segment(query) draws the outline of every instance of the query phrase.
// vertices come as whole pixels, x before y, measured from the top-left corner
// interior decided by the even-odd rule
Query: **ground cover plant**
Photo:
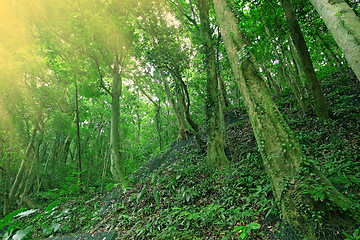
[[[109,184],[102,194],[96,191],[85,193],[80,197],[75,193],[55,191],[42,195],[44,203],[51,203],[47,207],[32,210],[20,209],[2,220],[2,229],[6,226],[8,239],[15,235],[15,239],[34,239],[57,235],[64,235],[85,232],[97,232],[113,230],[119,232],[120,239],[293,239],[301,239],[301,235],[281,220],[281,214],[274,198],[269,180],[265,173],[260,155],[257,149],[249,121],[242,110],[233,110],[226,115],[228,136],[228,154],[231,160],[230,166],[218,171],[212,171],[207,167],[204,154],[197,149],[194,139],[164,151],[172,150],[172,154],[167,154],[162,163],[139,182],[122,189],[117,185]],[[323,126],[307,118],[297,118],[290,100],[279,105],[287,113],[289,124],[297,134],[299,140],[310,156],[314,156],[314,162],[322,168],[331,182],[348,197],[356,201],[360,198],[359,179],[359,152],[358,147],[360,125],[353,116],[358,114],[352,106],[343,110],[342,114],[330,125]],[[357,239],[357,226],[347,228],[336,222],[321,225],[317,230],[317,237],[325,239]],[[312,195],[315,200],[322,201],[327,196],[322,192],[327,189],[314,189]],[[329,103],[334,101],[333,110],[347,104],[329,96]],[[342,81],[336,76],[332,76],[329,81]],[[315,218],[320,217],[322,213],[313,213]],[[358,88],[358,83],[353,80],[354,88]],[[352,102],[358,104],[359,97]],[[34,199],[42,197],[34,195]]]

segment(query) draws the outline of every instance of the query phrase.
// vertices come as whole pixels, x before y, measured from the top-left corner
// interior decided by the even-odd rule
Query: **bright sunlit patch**
[[[164,17],[164,18],[167,22],[168,27],[173,27],[178,28],[180,25],[181,24],[179,20],[177,20],[175,16],[170,12],[166,11]]]
[[[38,55],[32,35],[32,30],[33,18],[29,6],[26,1],[2,0],[0,8],[0,87],[0,112],[1,130],[9,131],[12,127],[11,124],[10,115],[14,114],[15,105],[36,105],[30,96],[29,89],[29,81],[36,77],[40,69],[39,64],[41,61]]]

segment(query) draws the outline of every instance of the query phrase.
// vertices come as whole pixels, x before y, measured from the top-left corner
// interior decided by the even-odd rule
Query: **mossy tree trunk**
[[[181,77],[179,73],[176,78],[177,82],[177,88],[182,91],[180,91],[180,95],[182,96],[178,99],[180,99],[184,107],[185,115],[187,121],[193,130],[194,131],[195,141],[197,145],[202,150],[205,144],[202,140],[200,134],[200,129],[198,125],[192,118],[190,112],[190,104],[191,106],[190,97],[188,91],[187,86]]]
[[[115,63],[112,74],[112,82],[111,95],[112,99],[111,110],[111,114],[110,137],[110,144],[111,158],[110,169],[114,179],[119,182],[125,178],[125,170],[124,161],[122,157],[121,150],[121,142],[119,129],[120,119],[120,97],[122,93],[122,80],[120,72],[120,67],[118,63]]]
[[[220,114],[224,114],[220,110],[220,100],[218,83],[216,62],[215,47],[213,43],[209,17],[209,8],[210,2],[207,0],[198,0],[198,6],[200,14],[201,28],[201,36],[203,40],[203,44],[205,56],[205,63],[207,78],[207,97],[206,101],[207,109],[206,113],[207,115],[207,155],[207,162],[210,168],[216,169],[230,164],[225,154],[224,147],[224,139],[222,135],[223,132],[221,128],[221,118]]]
[[[330,120],[327,105],[314,69],[307,46],[294,12],[291,4],[289,0],[281,0],[286,17],[289,30],[291,34],[292,40],[298,53],[300,58],[300,62],[304,70],[306,78],[308,82],[311,86],[311,91],[315,104],[314,109],[317,116],[320,121],[323,122]]]
[[[247,50],[244,39],[246,38],[239,30],[237,20],[226,0],[214,0],[215,12],[232,70],[244,100],[266,171],[270,178],[274,194],[278,201],[285,221],[301,231],[310,238],[315,237],[311,229],[305,229],[300,227],[306,222],[314,222],[309,213],[322,210],[324,214],[328,213],[327,202],[315,201],[309,192],[313,191],[326,185],[327,189],[324,193],[329,201],[337,207],[351,208],[351,202],[335,189],[321,172],[312,164],[307,164],[303,160],[305,157],[296,139],[283,119],[262,79],[259,74]],[[241,52],[242,56],[238,57]]]
[[[341,50],[344,54],[346,59],[360,82],[360,19],[349,6],[344,0],[309,0],[315,8],[319,14],[332,35]]]
[[[186,124],[185,116],[185,112],[180,110],[182,109],[179,106],[179,102],[176,102],[176,101],[171,93],[169,85],[165,77],[162,76],[161,75],[164,86],[167,99],[170,103],[174,113],[177,121],[178,131],[178,140],[184,140],[189,138],[190,132]]]

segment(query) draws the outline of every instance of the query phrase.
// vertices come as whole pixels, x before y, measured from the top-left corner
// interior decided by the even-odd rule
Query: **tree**
[[[289,1],[290,0],[281,0],[285,13],[287,20],[288,26],[296,49],[299,55],[301,65],[305,73],[306,78],[308,82],[311,86],[311,90],[315,103],[314,110],[318,117],[321,122],[325,122],[330,119],[324,95],[323,94],[315,72],[305,40],[298,23],[293,9]]]
[[[209,166],[214,169],[220,168],[229,164],[229,162],[225,154],[223,133],[221,127],[221,118],[223,113],[220,107],[219,85],[217,70],[215,50],[212,37],[212,30],[211,30],[209,14],[211,3],[207,0],[199,0],[198,4],[201,26],[200,26],[203,43],[205,59],[205,65],[207,76],[207,97],[206,101],[207,111],[206,110],[207,118],[207,138],[208,136],[207,145],[207,161]]]
[[[122,154],[120,132],[119,126],[120,122],[120,98],[122,94],[122,79],[125,71],[131,48],[133,32],[129,19],[132,4],[136,4],[135,2],[125,1],[110,4],[89,0],[84,0],[74,6],[69,2],[54,3],[53,19],[46,18],[45,23],[53,34],[58,38],[70,45],[78,54],[82,54],[86,56],[88,61],[93,61],[98,71],[98,75],[99,82],[105,91],[110,94],[112,100],[111,105],[112,109],[111,114],[110,142],[111,158],[110,168],[114,178],[117,181],[122,181],[126,174],[124,160]],[[104,77],[108,75],[111,79],[110,87],[104,85]],[[74,22],[67,22],[67,17],[74,18]],[[88,8],[84,6],[92,6]]]
[[[343,218],[347,220],[359,222],[358,214],[352,215],[345,209],[350,209],[354,210],[352,203],[336,190],[321,172],[312,164],[304,160],[305,156],[300,147],[296,139],[283,119],[262,79],[259,74],[250,56],[246,38],[244,34],[240,32],[238,22],[226,0],[214,0],[214,4],[216,17],[235,78],[242,94],[260,152],[263,160],[266,171],[269,176],[274,194],[279,203],[285,221],[304,233],[308,238],[313,239],[315,226],[305,229],[300,228],[305,222],[315,224],[316,220],[312,219],[308,215],[306,211],[313,211],[321,209],[327,220],[334,216]],[[328,201],[334,204],[335,208],[329,208],[325,202],[319,202],[313,199],[310,193],[320,186],[327,186],[328,190],[326,193]]]
[[[360,19],[349,6],[344,0],[310,0],[310,1],[317,11],[325,23],[333,37],[345,56],[345,57],[358,79],[360,82]]]

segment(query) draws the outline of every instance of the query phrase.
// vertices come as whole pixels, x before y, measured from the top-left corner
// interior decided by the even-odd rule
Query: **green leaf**
[[[244,226],[238,226],[234,228],[233,232],[236,232],[244,229],[246,227]]]
[[[359,229],[356,229],[353,234],[353,237],[356,238],[359,236]]]
[[[24,217],[28,216],[33,213],[39,210],[37,209],[30,209],[32,210],[28,210],[20,213],[15,216],[18,217]]]
[[[351,239],[353,237],[349,234],[344,232],[342,233],[347,237]]]
[[[61,225],[58,223],[53,222],[52,224],[51,222],[51,225],[45,228],[44,227],[43,233],[47,235],[47,234],[51,234],[52,232],[56,232],[60,227]]]
[[[258,223],[256,222],[252,222],[246,226],[249,227],[249,228],[255,230],[253,229],[258,229],[262,226]]]
[[[109,191],[113,188],[114,184],[113,183],[109,183],[106,187],[107,191]]]
[[[10,220],[14,217],[18,215],[20,213],[25,211],[26,209],[27,208],[23,208],[18,210],[17,210],[9,214],[3,218],[0,222],[0,229],[2,229],[9,221]]]
[[[48,205],[48,206],[45,211],[46,212],[51,211],[55,206],[61,202],[62,201],[59,200],[55,201]]]
[[[154,190],[154,198],[156,202],[157,207],[160,207],[160,195],[157,189],[157,187],[155,187]]]
[[[142,196],[145,190],[145,185],[140,192],[137,197],[137,200],[139,200]]]
[[[24,238],[28,233],[30,233],[33,227],[31,224],[29,227],[28,225],[25,229],[17,231],[15,235],[14,235],[12,239],[16,240],[20,240]]]
[[[190,192],[185,192],[185,197],[187,202],[189,202],[191,197],[191,196]]]
[[[2,240],[6,240],[10,239],[11,234],[12,236],[11,232],[10,230],[10,232],[6,232],[3,237]]]

